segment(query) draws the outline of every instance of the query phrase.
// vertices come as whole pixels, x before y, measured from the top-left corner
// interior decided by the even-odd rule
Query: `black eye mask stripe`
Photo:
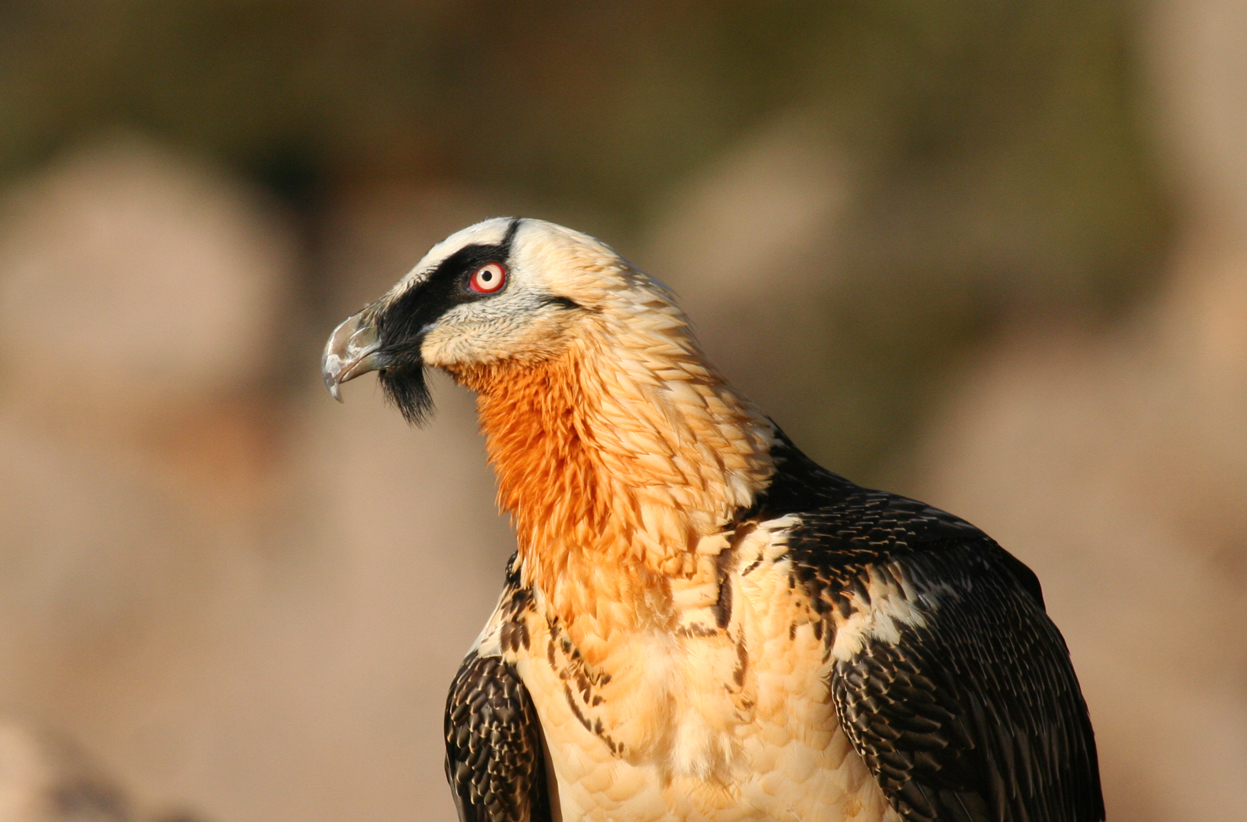
[[[509,270],[509,256],[522,219],[513,218],[502,241],[495,245],[476,244],[463,247],[440,263],[425,281],[409,289],[376,317],[379,343],[378,361],[380,368],[379,379],[386,396],[411,424],[422,425],[431,417],[434,407],[420,350],[425,334],[440,317],[457,305],[491,298],[506,290],[506,286],[491,294],[479,294],[467,287],[467,277],[480,266],[490,262],[500,263]]]

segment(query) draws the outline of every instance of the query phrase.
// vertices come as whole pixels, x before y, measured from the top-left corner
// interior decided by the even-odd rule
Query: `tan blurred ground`
[[[294,215],[221,166],[130,131],[82,138],[7,189],[0,204],[0,593],[0,710],[19,724],[0,726],[0,767],[23,782],[0,780],[0,822],[136,818],[185,811],[210,822],[453,819],[441,764],[442,697],[460,658],[492,607],[511,540],[492,506],[493,489],[466,394],[438,380],[439,416],[425,431],[409,430],[368,379],[345,388],[346,405],[333,404],[318,380],[319,348],[333,323],[389,286],[440,237],[479,218],[528,209],[526,192],[484,190],[451,174],[423,185],[362,174],[319,212],[312,250]],[[987,254],[1027,292],[1039,270],[1077,282],[1081,269],[1061,232],[1008,198],[996,154],[945,164],[946,177],[899,187],[893,168],[830,137],[816,105],[796,104],[751,126],[656,201],[624,253],[673,285],[725,369],[815,453],[864,465],[936,395],[938,411],[889,454],[898,486],[979,523],[1037,571],[1073,654],[1096,723],[1112,820],[1247,819],[1247,178],[1247,3],[1157,3],[1136,35],[1147,65],[1149,134],[1167,167],[1181,234],[1155,292],[1110,324],[1069,311],[1018,313],[987,338],[963,335],[971,289],[958,273]],[[871,383],[871,357],[924,364],[923,352],[871,347],[896,338],[958,351],[956,374]],[[38,804],[58,779],[122,799],[60,811]],[[540,213],[595,232],[612,218],[573,203]],[[925,282],[876,274],[929,258],[937,275]],[[918,327],[914,334],[857,335],[873,323]],[[326,293],[309,309],[309,282]],[[925,393],[893,397],[897,384]]]

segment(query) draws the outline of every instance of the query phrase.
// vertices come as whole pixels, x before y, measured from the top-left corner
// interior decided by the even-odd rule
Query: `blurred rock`
[[[177,403],[230,389],[268,371],[264,355],[272,349],[293,250],[273,215],[235,182],[132,137],[113,136],[68,154],[33,180],[10,191],[0,211],[0,339],[10,351],[27,352],[5,360],[6,394],[28,402],[38,396],[55,406],[68,397],[79,403],[103,403],[125,414],[151,404]]]
[[[827,293],[837,270],[836,228],[851,193],[851,179],[814,112],[793,111],[765,125],[729,151],[712,159],[659,209],[646,247],[647,263],[679,289],[690,305],[711,315],[773,296],[779,285],[791,293]],[[814,252],[824,254],[822,265],[803,265]]]
[[[132,822],[136,819],[122,790],[79,750],[71,744],[48,733],[36,732],[26,725],[4,718],[0,723],[0,822]]]
[[[5,359],[0,407],[0,687],[0,702],[63,729],[106,755],[139,799],[180,795],[179,782],[194,766],[202,703],[217,682],[204,668],[236,627],[237,611],[263,566],[262,541],[277,498],[279,404],[274,393],[257,390],[281,363],[275,356],[295,244],[265,202],[227,176],[129,136],[113,136],[74,150],[8,193],[0,207],[0,342],[17,355]]]
[[[225,175],[177,157],[134,136],[113,135],[69,153],[42,172],[11,190],[0,205],[0,343],[13,354],[1,366],[0,408],[55,437],[123,461],[141,460],[167,485],[181,487],[192,503],[248,505],[272,446],[263,400],[256,402],[256,384],[277,372],[283,358],[278,335],[292,318],[284,309],[295,248],[284,226],[263,201]]]
[[[761,126],[726,153],[714,157],[686,181],[654,212],[649,233],[633,259],[645,270],[671,286],[694,323],[711,360],[765,410],[774,415],[808,447],[818,453],[825,444],[817,432],[831,428],[846,440],[844,426],[835,424],[838,411],[857,416],[861,408],[845,409],[844,374],[829,363],[828,349],[835,345],[827,308],[838,303],[843,287],[845,217],[858,182],[815,110],[793,110]]]
[[[1196,220],[1227,230],[1236,227],[1241,236],[1247,214],[1247,154],[1242,136],[1247,132],[1247,19],[1247,4],[1241,0],[1158,0],[1147,5],[1142,41],[1146,49],[1144,65],[1151,85],[1161,98],[1151,125],[1163,148],[1171,185],[1186,199],[1186,208]]]
[[[202,822],[200,817],[185,810],[157,811],[138,809],[123,787],[95,761],[69,739],[6,716],[0,719],[0,822]]]

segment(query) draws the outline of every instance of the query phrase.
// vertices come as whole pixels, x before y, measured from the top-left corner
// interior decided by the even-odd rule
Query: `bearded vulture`
[[[599,241],[563,227],[534,219],[497,218],[466,228],[436,245],[392,290],[336,327],[325,349],[322,376],[336,398],[342,382],[375,371],[386,395],[413,424],[425,421],[432,407],[424,371],[439,367],[476,393],[480,426],[498,482],[497,504],[513,521],[518,542],[496,610],[469,651],[451,687],[445,715],[446,771],[463,822],[688,821],[1096,822],[1105,818],[1093,731],[1063,637],[1045,612],[1040,584],[1029,569],[976,527],[921,502],[861,487],[815,464],[708,362],[670,291]]]

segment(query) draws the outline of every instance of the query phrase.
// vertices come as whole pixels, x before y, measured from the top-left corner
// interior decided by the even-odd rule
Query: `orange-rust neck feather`
[[[668,578],[693,576],[698,570],[698,546],[703,538],[720,532],[740,507],[747,507],[773,471],[769,454],[773,427],[706,365],[682,325],[666,324],[656,336],[635,332],[633,340],[591,335],[571,343],[561,355],[534,363],[507,362],[457,371],[456,378],[477,392],[479,417],[490,461],[499,477],[498,503],[514,518],[525,581],[537,588],[556,615],[568,622],[595,620],[594,634],[604,636],[621,623],[634,625],[670,620]]]

